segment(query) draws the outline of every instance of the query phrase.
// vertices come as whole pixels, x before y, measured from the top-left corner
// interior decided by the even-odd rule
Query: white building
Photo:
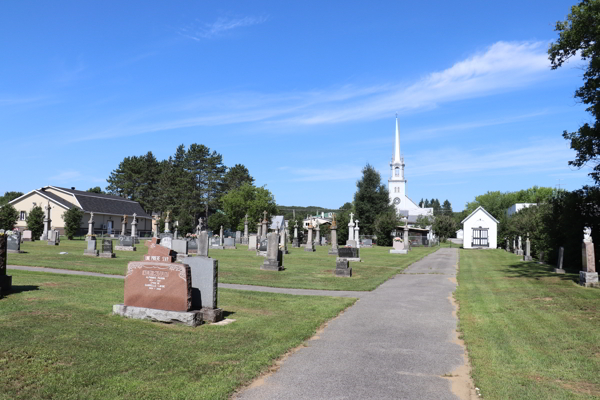
[[[407,181],[404,176],[404,170],[405,164],[400,149],[400,135],[398,118],[396,118],[395,151],[390,165],[391,169],[391,175],[388,181],[388,186],[390,201],[396,208],[397,212],[407,217],[409,225],[411,225],[411,221],[416,219],[418,215],[433,216],[433,208],[421,208],[407,196],[406,189],[406,185]]]
[[[463,229],[460,229],[456,231],[456,238],[459,239],[463,239],[464,237]]]
[[[463,248],[488,248],[493,249],[497,248],[497,227],[498,221],[482,207],[480,206],[462,221],[463,229]]]
[[[508,217],[509,217],[522,209],[527,208],[533,206],[537,206],[537,203],[516,203],[507,209],[506,213]]]

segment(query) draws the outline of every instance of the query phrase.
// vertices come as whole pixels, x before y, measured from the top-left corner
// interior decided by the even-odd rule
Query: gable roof
[[[78,206],[52,193],[45,191],[42,189],[35,189],[21,196],[10,201],[9,204],[15,203],[21,200],[34,193],[39,195],[53,202],[66,209],[70,209],[74,207],[80,208]]]
[[[460,223],[462,224],[469,219],[476,213],[481,209],[484,213],[490,217],[494,222],[499,223],[499,221],[495,218],[481,206],[480,206],[476,209]]]

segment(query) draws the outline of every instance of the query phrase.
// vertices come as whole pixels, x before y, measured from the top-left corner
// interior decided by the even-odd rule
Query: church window
[[[484,228],[478,227],[480,228],[473,228],[472,231],[472,246],[476,246],[487,247],[489,246],[488,237],[488,228]]]
[[[400,174],[400,169],[401,168],[397,167],[395,169],[395,176],[399,176]]]
[[[25,221],[26,219],[26,212],[24,211],[20,211],[20,215],[19,219],[22,221]]]

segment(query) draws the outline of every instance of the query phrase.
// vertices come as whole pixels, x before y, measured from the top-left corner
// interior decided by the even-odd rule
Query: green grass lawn
[[[363,262],[350,264],[353,269],[353,278],[340,278],[333,275],[336,257],[326,254],[330,246],[317,246],[315,253],[305,252],[303,248],[289,248],[290,254],[284,256],[284,271],[279,272],[259,270],[265,257],[256,256],[256,252],[248,251],[246,246],[239,245],[236,250],[209,250],[209,256],[219,260],[219,282],[293,288],[340,290],[355,290],[359,291],[372,290],[385,281],[400,272],[412,263],[435,251],[437,247],[426,248],[416,247],[405,255],[388,254],[390,248],[384,247],[364,248],[359,251]],[[124,275],[128,261],[140,261],[148,248],[142,244],[137,245],[137,252],[115,251],[116,259],[105,259],[82,256],[87,242],[62,240],[60,246],[49,246],[44,242],[25,242],[22,246],[23,254],[8,254],[8,264],[57,268]],[[70,254],[59,255],[61,251]]]
[[[600,399],[600,289],[584,288],[577,285],[578,276],[574,274],[557,275],[550,271],[552,267],[531,262],[521,262],[519,256],[500,250],[460,250],[459,285],[455,294],[460,306],[459,315],[459,327],[466,344],[473,369],[472,373],[476,386],[481,389],[482,397],[488,399]]]
[[[0,300],[0,399],[226,399],[237,389],[268,369],[276,359],[314,334],[318,327],[353,303],[355,299],[308,296],[296,296],[220,289],[219,304],[228,316],[238,321],[225,326],[204,325],[194,328],[129,319],[111,315],[112,305],[123,302],[123,281],[113,279],[62,275],[12,270],[14,292]]]

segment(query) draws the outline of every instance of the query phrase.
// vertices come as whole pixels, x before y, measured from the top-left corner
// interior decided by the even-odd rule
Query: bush
[[[65,223],[65,233],[68,239],[72,240],[77,233],[79,229],[81,224],[81,220],[84,216],[84,212],[77,207],[73,207],[62,214],[62,217]]]
[[[374,227],[375,227],[374,231],[377,237],[377,245],[384,246],[392,246],[393,239],[391,235],[396,228],[400,222],[395,210],[389,210],[378,215],[375,221]]]
[[[34,206],[30,211],[26,219],[27,224],[27,228],[32,232],[32,240],[39,238],[43,233],[43,226],[44,212],[40,206]]]
[[[0,207],[0,229],[8,230],[12,230],[15,226],[19,216],[19,214],[15,207],[9,204]]]

